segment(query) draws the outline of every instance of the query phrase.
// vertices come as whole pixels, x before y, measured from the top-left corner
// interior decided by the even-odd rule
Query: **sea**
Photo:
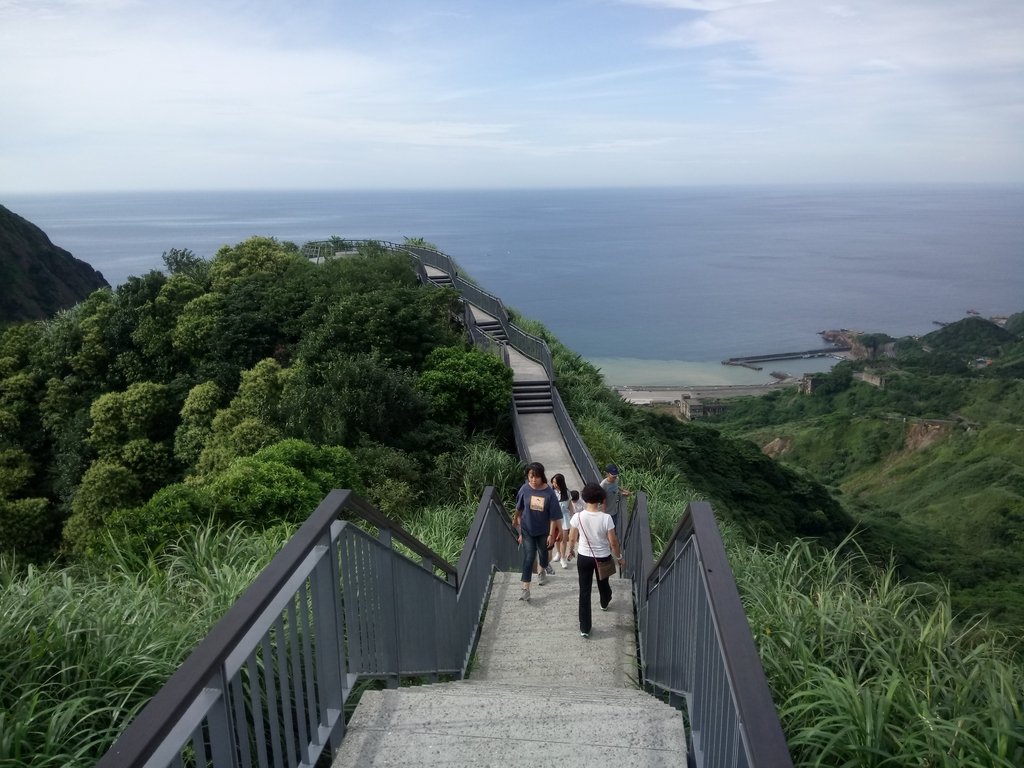
[[[765,187],[420,191],[223,191],[6,195],[0,203],[43,229],[54,243],[98,269],[113,286],[162,266],[162,254],[172,248],[187,248],[204,257],[256,234],[299,243],[336,236],[401,242],[405,237],[423,237],[454,258],[481,286],[528,317],[542,322],[566,345],[600,368],[610,385],[694,385],[767,383],[772,371],[795,374],[829,369],[835,359],[805,358],[768,364],[760,372],[721,364],[728,357],[807,350],[823,347],[819,331],[842,328],[900,336],[924,334],[970,313],[991,317],[1024,311],[1024,186]]]

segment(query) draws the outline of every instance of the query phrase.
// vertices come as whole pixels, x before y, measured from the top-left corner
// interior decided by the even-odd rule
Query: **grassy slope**
[[[866,526],[863,545],[879,554],[891,549],[906,577],[948,580],[957,611],[986,613],[1012,627],[1024,626],[1024,381],[1009,374],[1021,355],[1022,343],[986,321],[970,319],[925,336],[918,344],[903,340],[905,353],[899,364],[885,364],[892,388],[882,391],[856,381],[840,392],[811,397],[789,394],[737,408],[723,428],[743,434],[762,446],[780,437],[788,446],[779,461],[830,483],[842,494],[845,508]],[[995,355],[995,363],[982,373],[965,368],[954,373],[931,374],[928,369],[941,354],[944,366],[982,355]]]

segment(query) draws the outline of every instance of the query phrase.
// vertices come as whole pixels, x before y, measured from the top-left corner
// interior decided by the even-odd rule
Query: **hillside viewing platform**
[[[332,755],[331,768],[396,765],[477,766],[691,766],[714,768],[789,767],[792,762],[709,504],[691,502],[662,553],[653,553],[646,495],[638,489],[631,507],[618,509],[618,530],[628,568],[612,578],[613,598],[607,611],[599,610],[594,588],[592,636],[580,637],[578,615],[579,588],[576,569],[556,567],[543,586],[535,579],[530,602],[519,601],[521,554],[503,501],[491,487],[484,488],[458,563],[450,564],[349,490],[333,490],[98,764],[98,768],[185,766],[285,768],[320,765]],[[571,489],[601,477],[558,393],[548,345],[513,325],[499,300],[459,277],[449,257],[426,247],[384,244],[414,257],[422,282],[453,287],[462,296],[466,332],[478,347],[499,356],[513,371],[512,423],[519,458],[564,474]]]

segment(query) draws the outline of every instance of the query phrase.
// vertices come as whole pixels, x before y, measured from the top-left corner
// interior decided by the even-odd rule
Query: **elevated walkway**
[[[543,365],[528,357],[512,346],[507,346],[509,365],[513,373],[513,385],[515,404],[523,437],[528,451],[528,456],[521,457],[527,462],[536,461],[544,465],[548,477],[558,472],[564,475],[569,489],[582,489],[582,475],[574,462],[551,408],[551,383]],[[500,321],[478,307],[469,305],[478,326],[486,332],[488,328],[501,328]],[[547,406],[535,407],[538,398],[537,391],[546,391]],[[436,273],[445,274],[435,269]]]
[[[557,569],[544,586],[534,586],[530,603],[520,602],[518,573],[496,573],[479,644],[468,680],[365,693],[348,726],[347,735],[332,768],[407,765],[484,766],[526,766],[551,765],[569,768],[591,768],[609,763],[618,766],[679,766],[687,753],[681,713],[637,688],[637,665],[632,598],[627,581],[613,581],[613,600],[607,612],[598,610],[595,587],[593,632],[589,640],[579,637],[577,615],[579,591],[575,568]]]
[[[333,766],[420,765],[485,766],[621,764],[627,766],[691,765],[700,768],[793,768],[785,740],[709,503],[690,502],[658,558],[653,550],[646,494],[638,489],[633,507],[618,518],[629,571],[614,581],[610,611],[594,610],[591,637],[578,636],[578,573],[558,567],[543,587],[535,580],[530,603],[518,601],[520,555],[505,502],[491,486],[484,488],[457,566],[449,563],[349,489],[333,489],[98,762],[96,768],[163,768],[193,764],[217,768],[310,768],[334,753]],[[451,258],[430,249],[386,244],[414,255],[422,280],[456,288],[464,300],[466,327],[478,347],[498,354],[511,365],[516,386],[513,422],[520,456],[566,474],[571,488],[600,475],[554,385],[552,360],[546,343],[515,325],[500,300],[460,277]],[[401,689],[402,681],[456,681]],[[363,692],[351,721],[344,719],[350,701]],[[388,690],[364,691],[367,681],[381,681]],[[538,402],[544,386],[550,391],[550,409]],[[440,274],[426,275],[432,265],[446,265]]]
[[[553,761],[555,765],[586,768],[611,761],[618,766],[677,766],[687,749],[681,713],[639,689],[634,609],[629,580],[613,579],[613,600],[607,613],[598,609],[596,584],[592,591],[593,628],[590,638],[580,637],[578,618],[579,586],[575,567],[557,567],[542,587],[535,578],[530,603],[521,602],[519,572],[496,572],[477,649],[466,681],[365,692],[347,728],[347,735],[332,768],[404,765],[489,766],[532,766]],[[549,476],[562,472],[570,489],[580,489],[584,483],[553,413],[550,378],[544,366],[508,344],[501,321],[480,307],[467,303],[477,327],[505,346],[513,376],[514,402],[526,461],[541,461]],[[436,285],[452,284],[447,273],[428,266],[427,278]]]

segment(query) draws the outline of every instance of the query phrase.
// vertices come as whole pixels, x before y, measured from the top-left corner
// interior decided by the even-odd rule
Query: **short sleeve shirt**
[[[615,525],[610,515],[603,512],[597,512],[583,511],[574,516],[570,523],[571,527],[580,529],[577,547],[578,554],[590,557],[602,559],[612,554],[610,545],[608,541],[608,532],[614,529]]]
[[[562,517],[561,508],[554,489],[548,486],[539,490],[533,489],[528,483],[524,483],[517,494],[516,509],[522,516],[521,526],[524,533],[531,536],[538,536],[547,534],[550,529],[550,520],[560,521]]]

